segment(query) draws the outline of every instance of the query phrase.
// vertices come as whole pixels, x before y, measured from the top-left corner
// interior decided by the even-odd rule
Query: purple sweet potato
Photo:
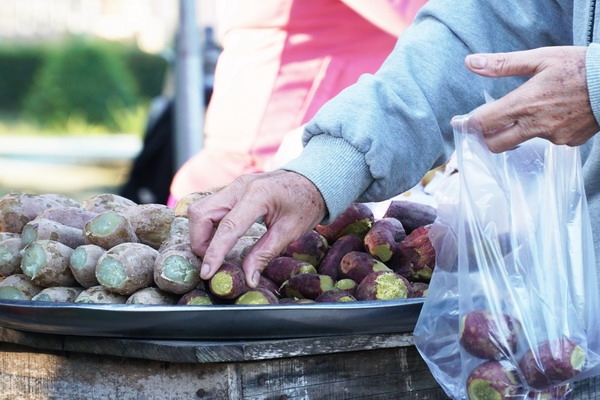
[[[398,243],[406,237],[406,234],[401,222],[394,218],[383,218],[374,221],[372,226],[365,236],[364,240],[366,251],[383,262],[388,261],[392,256]]]
[[[563,400],[572,399],[573,390],[570,383],[561,385],[553,386],[549,388],[541,390],[530,390],[527,394],[526,399],[531,400]]]
[[[327,253],[329,245],[324,236],[323,236],[315,230],[310,230],[303,235],[298,239],[289,244],[283,252],[282,256],[292,257],[301,261],[304,261],[310,263],[317,268]]]
[[[350,233],[352,233],[358,236],[362,239],[371,227],[374,220],[374,216],[372,211],[366,204],[354,202],[343,212],[329,224],[325,225],[318,225],[315,229],[316,231],[326,238],[327,242],[331,245],[340,237]]]
[[[114,211],[106,211],[99,214],[86,223],[83,230],[86,238],[89,243],[95,244],[108,250],[116,245],[124,243],[138,243],[139,241],[135,233],[135,229],[126,217],[119,213]]]
[[[527,384],[535,389],[542,390],[561,384],[574,377],[581,372],[586,362],[586,352],[584,348],[568,338],[562,338],[557,340],[541,342],[535,349],[529,349],[523,356],[519,362],[519,367],[524,378]]]
[[[257,288],[248,290],[242,294],[233,302],[237,305],[251,305],[274,304],[278,304],[278,297],[274,293],[267,289],[263,287],[257,287]]]
[[[366,276],[375,271],[392,271],[390,268],[367,252],[353,251],[345,255],[340,262],[340,273],[341,277],[351,279],[359,284]]]
[[[77,247],[73,252],[69,260],[69,266],[76,280],[82,287],[87,288],[98,285],[99,283],[96,277],[95,272],[96,266],[99,259],[106,251],[104,248],[93,244],[88,244]]]
[[[74,250],[68,246],[59,242],[51,240],[39,240],[30,244],[23,249],[23,255],[21,265],[21,270],[35,284],[42,287],[61,286],[67,287],[78,285],[69,266],[69,260]]]
[[[430,225],[419,227],[412,231],[405,239],[398,243],[394,254],[387,264],[391,269],[412,281],[416,281],[429,282],[435,267],[435,250],[429,238],[429,233]]]
[[[493,360],[489,360],[479,365],[472,370],[467,379],[467,392],[470,400],[480,400],[520,398],[518,395],[524,393],[524,389],[518,378],[515,370],[508,362]]]
[[[410,234],[414,230],[419,227],[432,224],[434,222],[437,215],[437,210],[435,207],[422,203],[403,200],[392,200],[382,218],[394,218],[399,220],[402,224],[405,230],[406,234]]]
[[[429,284],[424,282],[411,282],[412,292],[412,293],[411,297],[416,298],[421,298],[426,297],[429,286]]]
[[[517,349],[518,340],[521,330],[521,325],[519,321],[506,314],[502,314],[502,318],[498,319],[496,315],[487,310],[481,309],[468,312],[462,317],[459,329],[459,342],[467,352],[477,357],[485,359],[500,359],[516,353]]]
[[[263,272],[264,276],[272,281],[280,287],[284,282],[288,280],[293,276],[300,274],[309,273],[315,274],[318,272],[313,265],[307,262],[298,260],[291,257],[280,256],[275,258],[270,262],[267,265]]]
[[[171,225],[174,218],[174,212],[172,208],[162,204],[137,204],[124,209],[121,213],[125,218],[129,220],[140,243],[145,244],[157,249],[161,246],[163,242],[169,238],[171,229]]]
[[[135,202],[120,195],[109,193],[101,193],[103,194],[98,194],[84,200],[81,204],[81,208],[98,213],[102,213],[108,211],[120,212],[126,208],[136,204]]]
[[[184,294],[179,300],[177,304],[180,305],[190,305],[188,306],[197,305],[203,306],[208,305],[212,305],[215,303],[213,299],[213,295],[205,290],[196,288]]]
[[[199,273],[201,263],[201,259],[190,250],[185,250],[172,247],[160,253],[155,261],[154,270],[154,281],[157,286],[164,291],[176,294],[183,294],[197,287],[201,280]]]
[[[316,303],[329,303],[346,302],[350,302],[357,301],[356,298],[351,295],[346,291],[334,288],[326,291],[321,294],[314,299]]]
[[[374,271],[365,277],[359,284],[355,292],[355,296],[357,300],[384,300],[401,299],[411,297],[412,288],[410,282],[402,276],[392,271]]]
[[[281,286],[280,290],[283,296],[295,298],[305,298],[313,300],[326,291],[334,289],[334,281],[330,276],[310,273],[294,275]]]
[[[36,218],[25,225],[22,230],[21,237],[23,245],[25,246],[37,240],[52,240],[60,242],[74,249],[75,248],[82,245],[87,244],[87,240],[83,233],[82,229],[66,225],[56,221],[44,218]]]
[[[248,290],[245,278],[245,273],[239,265],[225,261],[209,281],[209,288],[212,293],[219,298],[231,300],[236,298],[246,291]]]
[[[336,281],[334,286],[337,289],[345,291],[349,294],[353,296],[355,292],[358,285],[358,283],[351,279],[347,278],[343,278]]]
[[[261,287],[266,289],[270,291],[274,294],[278,296],[279,294],[279,286],[274,282],[262,274],[259,278],[258,288],[259,287]]]
[[[18,273],[7,277],[0,282],[0,299],[15,300],[29,300],[40,292],[44,288],[33,283],[26,275]]]
[[[128,296],[132,294],[136,291],[153,284],[153,274],[155,261],[159,254],[157,250],[147,245],[140,243],[121,243],[107,250],[98,260],[95,273],[99,283],[105,287],[109,291],[121,295]]]
[[[84,209],[80,207],[64,207],[54,207],[46,209],[37,215],[35,219],[49,219],[74,228],[82,229],[87,222],[98,214],[98,213]]]
[[[21,265],[23,244],[20,237],[16,236],[0,241],[0,276],[6,277],[17,273],[21,273]]]
[[[348,253],[352,251],[364,251],[365,249],[363,239],[353,234],[348,234],[339,238],[330,246],[328,251],[324,258],[318,267],[317,270],[319,274],[329,275],[333,279],[337,281],[340,277],[340,264],[343,257]]]

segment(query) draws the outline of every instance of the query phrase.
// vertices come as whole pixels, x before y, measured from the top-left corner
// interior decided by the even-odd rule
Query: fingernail
[[[469,63],[471,67],[477,69],[481,69],[485,68],[487,64],[487,60],[485,57],[479,56],[468,56]]]
[[[252,278],[252,281],[255,287],[258,286],[260,279],[260,272],[256,271],[255,271]]]
[[[201,268],[201,276],[204,280],[209,275],[210,271],[210,266],[207,264],[203,264]]]

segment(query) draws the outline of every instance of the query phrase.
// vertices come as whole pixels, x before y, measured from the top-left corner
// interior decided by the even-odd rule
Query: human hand
[[[468,121],[475,127],[482,132],[491,151],[498,153],[515,147],[532,137],[542,137],[554,143],[575,146],[583,144],[600,129],[592,112],[587,88],[585,67],[586,47],[563,46],[561,47],[547,47],[531,50],[507,53],[475,54],[467,56],[465,61],[467,66],[472,72],[489,77],[527,76],[531,77],[526,83],[496,101],[484,105],[474,110]]]
[[[242,265],[249,287],[256,287],[260,274],[268,262],[280,254],[287,245],[318,224],[325,215],[326,209],[324,201],[318,189],[305,177],[296,173],[281,170],[259,174],[241,176],[223,189],[192,204],[188,209],[191,247],[194,252],[203,258],[201,273],[202,279],[210,279],[219,268],[228,252],[232,249],[236,242],[258,218],[263,217],[267,228],[266,232],[246,256]]]

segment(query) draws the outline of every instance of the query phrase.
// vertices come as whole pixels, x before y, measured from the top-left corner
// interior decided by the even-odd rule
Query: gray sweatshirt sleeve
[[[414,186],[429,169],[446,161],[453,149],[453,137],[450,122],[453,116],[467,113],[484,102],[484,91],[496,99],[522,83],[524,78],[489,79],[472,74],[464,65],[464,56],[476,52],[504,52],[571,43],[571,15],[560,2],[544,0],[523,1],[519,0],[492,1],[484,0],[431,0],[423,8],[412,26],[403,33],[394,50],[376,74],[362,76],[357,83],[346,89],[324,106],[307,126],[303,138],[305,148],[301,155],[282,168],[304,175],[314,183],[324,197],[329,213],[323,224],[338,216],[352,201],[381,201],[392,197]]]

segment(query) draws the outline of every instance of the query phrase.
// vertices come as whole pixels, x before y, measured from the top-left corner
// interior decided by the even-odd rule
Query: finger
[[[489,150],[495,153],[500,153],[504,151],[510,150],[515,148],[526,140],[522,132],[523,128],[517,123],[510,125],[496,131],[484,134],[484,138]]]
[[[535,50],[524,51],[505,53],[481,53],[468,55],[465,60],[466,66],[473,72],[483,76],[492,77],[525,76],[530,76],[535,74],[539,67],[539,63],[534,55]]]
[[[204,256],[204,255],[213,236],[219,221],[229,210],[222,208],[210,211],[211,207],[206,205],[206,200],[204,199],[190,205],[188,209],[189,229],[190,241],[192,249],[198,256]]]
[[[512,100],[518,97],[510,93],[499,99],[481,106],[473,110],[468,120],[468,124],[469,128],[479,131],[485,134],[493,134],[515,124],[523,116],[513,110],[518,110],[519,100]]]

